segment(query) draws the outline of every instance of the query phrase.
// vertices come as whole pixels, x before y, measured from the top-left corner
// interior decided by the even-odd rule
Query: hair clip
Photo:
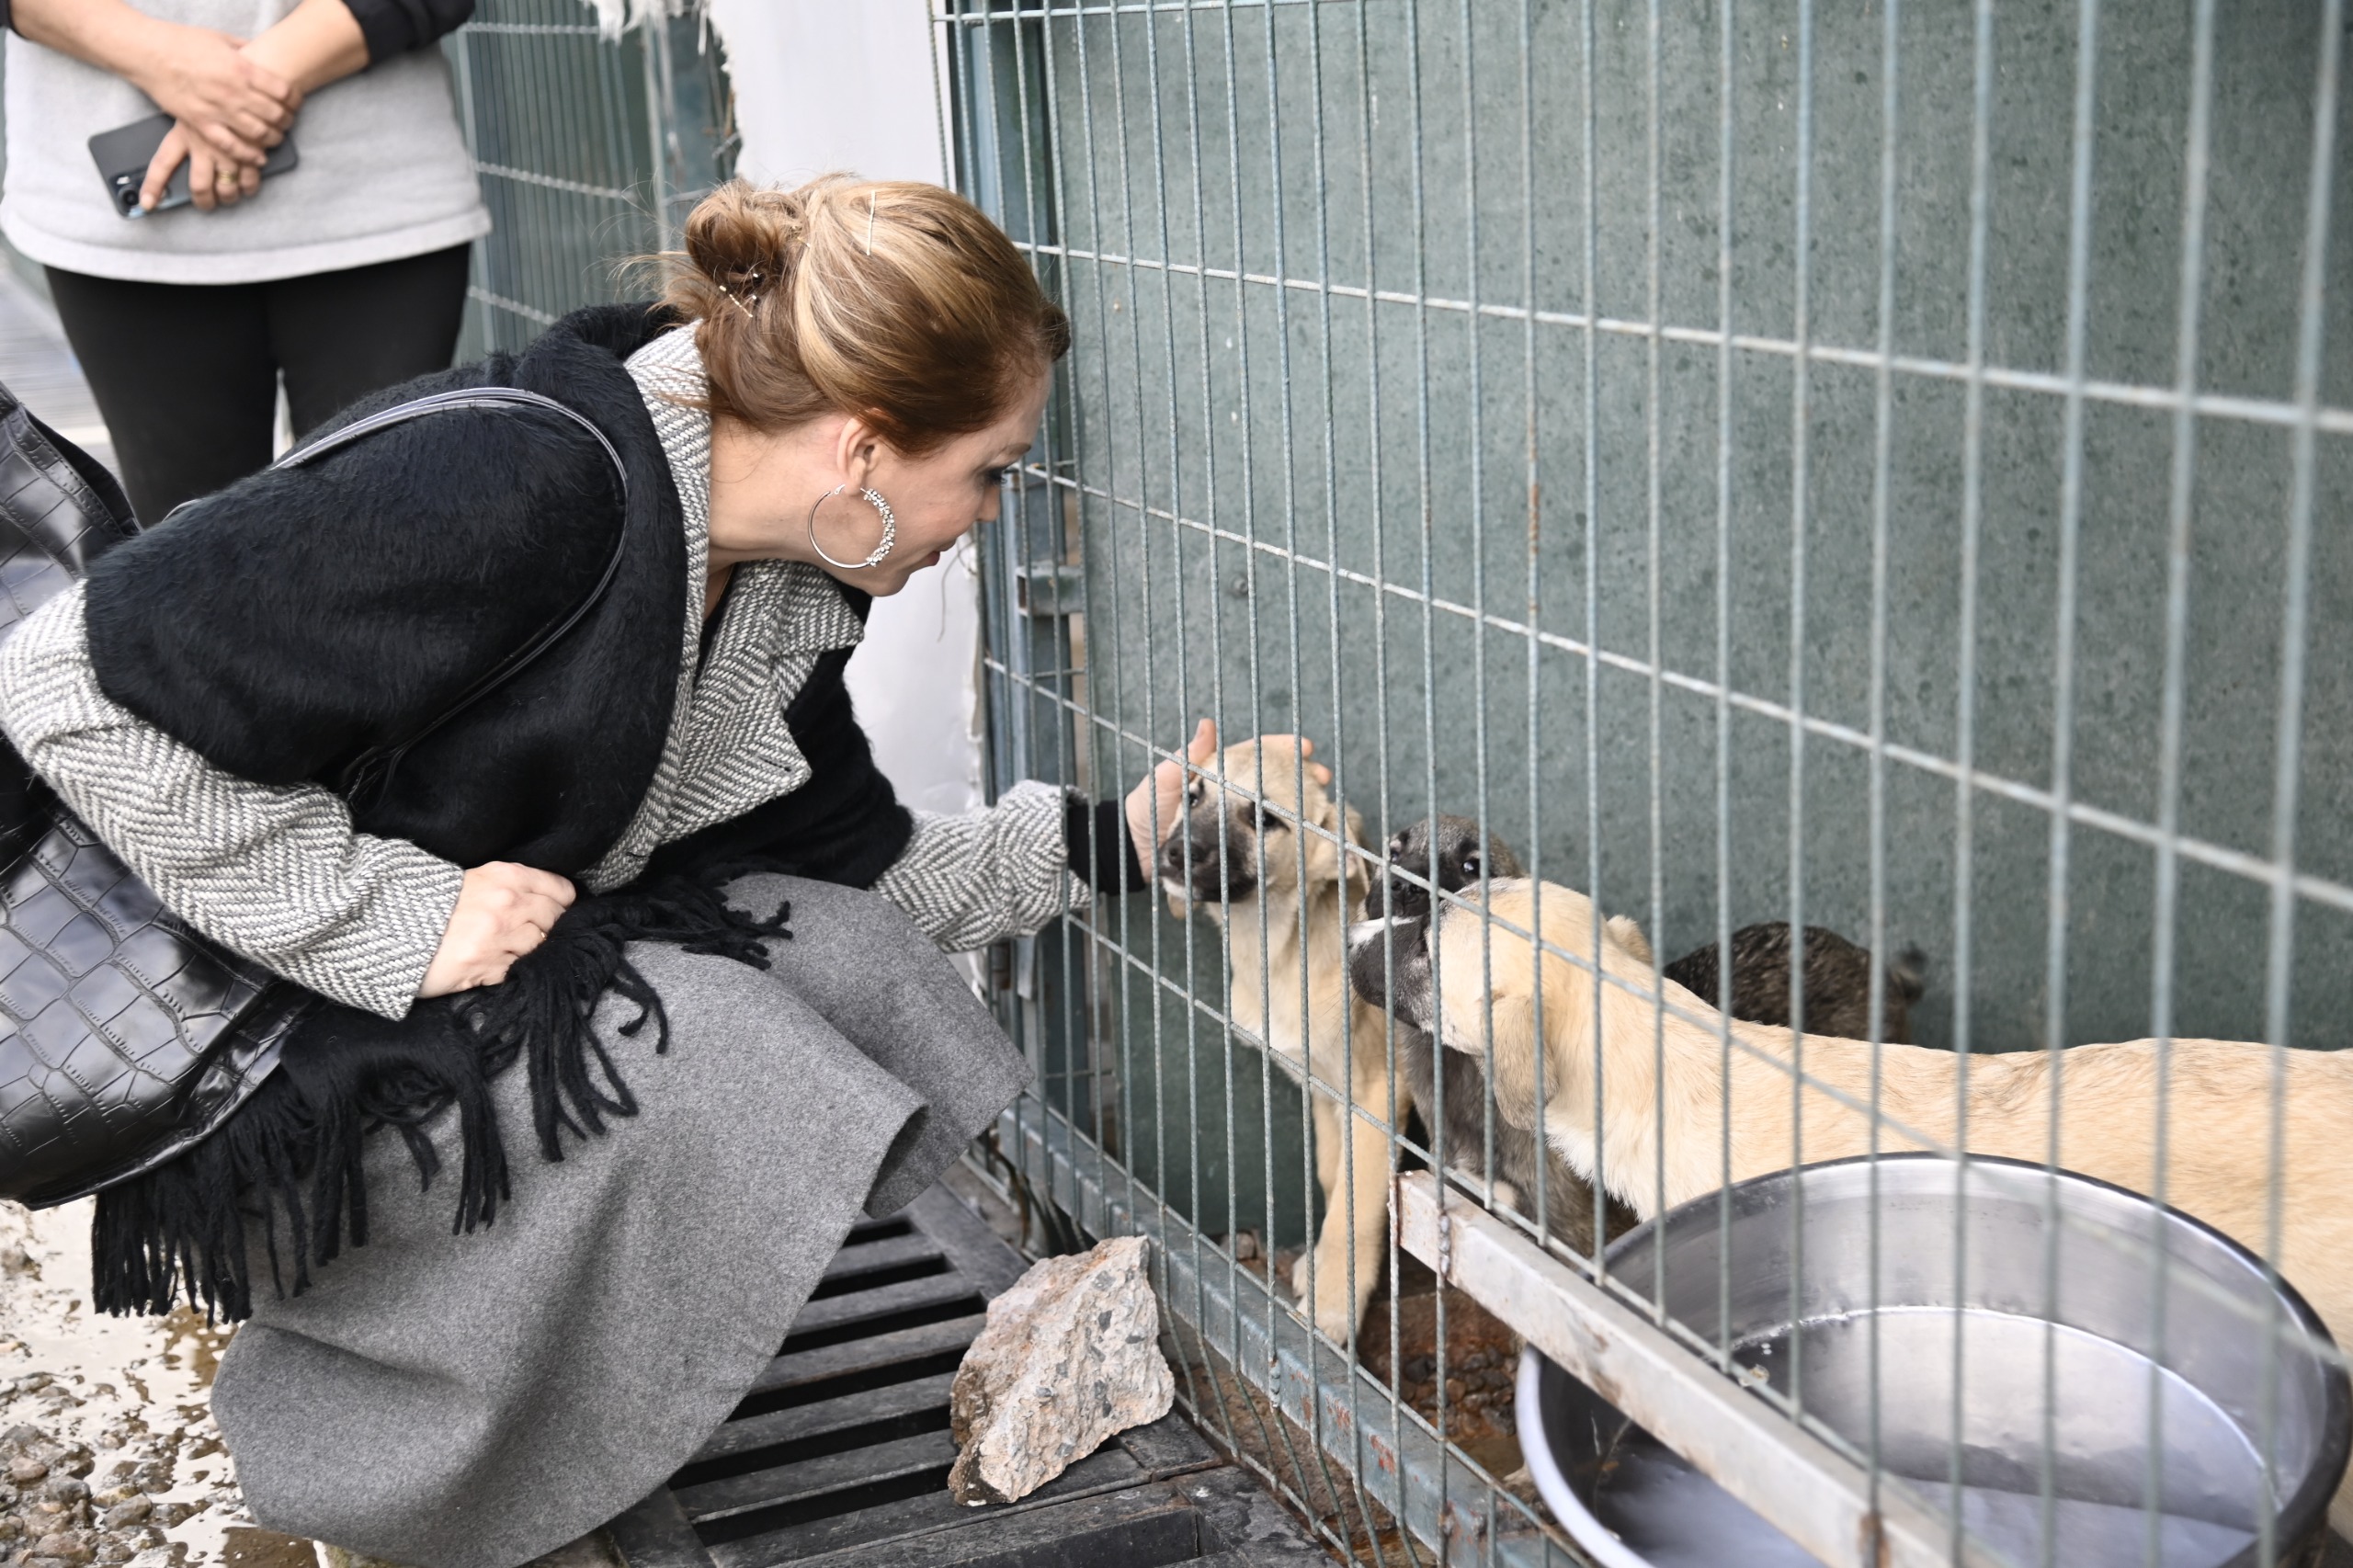
[[[719,281],[717,285],[722,293],[745,312],[747,317],[754,315],[754,309],[759,301],[760,295],[756,289],[749,292],[748,298],[739,298],[724,281]],[[761,274],[756,268],[747,272],[747,281],[756,286],[761,279]]]
[[[876,193],[870,189],[870,213],[865,243],[865,254],[870,257],[872,254],[872,244],[875,218],[875,208]]]

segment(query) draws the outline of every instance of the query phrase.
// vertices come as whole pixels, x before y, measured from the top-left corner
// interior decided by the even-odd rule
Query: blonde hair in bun
[[[698,344],[710,381],[710,411],[762,430],[784,429],[828,414],[858,415],[897,450],[914,456],[994,422],[1070,345],[1070,325],[1005,233],[964,198],[938,186],[831,174],[788,191],[733,180],[701,200],[686,222],[683,253],[665,254],[664,302],[699,324]]]

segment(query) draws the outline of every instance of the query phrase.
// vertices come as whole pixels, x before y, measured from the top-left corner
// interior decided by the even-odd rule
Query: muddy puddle
[[[210,1415],[210,1387],[229,1332],[184,1309],[164,1319],[108,1318],[91,1310],[87,1237],[92,1204],[88,1200],[37,1213],[0,1201],[0,1560],[33,1568],[131,1563],[140,1568],[313,1568],[311,1545],[256,1528],[242,1503],[228,1454]]]

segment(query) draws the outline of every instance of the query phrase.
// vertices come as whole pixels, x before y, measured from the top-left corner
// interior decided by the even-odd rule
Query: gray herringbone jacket
[[[456,903],[463,870],[410,843],[356,832],[342,800],[318,785],[268,786],[231,775],[105,697],[91,669],[79,591],[55,598],[0,646],[0,727],[62,798],[185,918],[215,939],[325,996],[396,1018],[406,1014]],[[773,562],[739,566],[708,654],[702,654],[708,547],[709,415],[693,406],[705,384],[690,326],[657,336],[628,362],[663,445],[684,510],[688,558],[678,696],[656,774],[627,830],[583,880],[595,891],[631,881],[657,848],[800,789],[812,774],[783,717],[822,653],[858,642],[863,629],[829,576],[804,564]],[[956,817],[917,812],[907,849],[876,885],[944,949],[958,950],[1038,930],[1063,910],[1086,907],[1092,892],[1066,864],[1063,791],[1024,782],[991,807]]]

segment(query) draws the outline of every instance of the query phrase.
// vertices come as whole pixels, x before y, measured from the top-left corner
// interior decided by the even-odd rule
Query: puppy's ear
[[[1608,917],[1604,924],[1605,934],[1646,968],[1655,963],[1654,952],[1638,924],[1632,917],[1620,915]]]
[[[1516,1127],[1542,1136],[1538,1107],[1557,1105],[1567,1083],[1558,1019],[1552,1017],[1563,999],[1549,991],[1545,997],[1541,1096],[1539,1092],[1535,953],[1525,939],[1498,929],[1484,943],[1493,989],[1480,987],[1478,955],[1483,912],[1455,907],[1440,914],[1438,937],[1446,949],[1441,960],[1443,973],[1459,976],[1441,1001],[1450,1024],[1448,1043],[1483,1066],[1492,1062],[1492,1089],[1497,1111]]]
[[[1360,903],[1365,882],[1360,869],[1343,845],[1333,843],[1327,834],[1355,842],[1338,805],[1324,795],[1304,818],[1313,827],[1323,831],[1304,834],[1307,872],[1313,883],[1343,882],[1343,909],[1353,909]]]

